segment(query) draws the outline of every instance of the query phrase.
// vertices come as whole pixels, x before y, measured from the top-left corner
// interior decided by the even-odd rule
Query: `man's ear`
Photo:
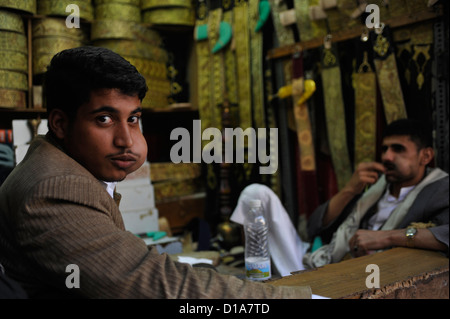
[[[59,139],[64,139],[68,133],[69,121],[67,114],[63,111],[59,109],[53,109],[50,113],[48,117],[48,124],[50,131],[52,131],[55,137]]]
[[[422,153],[421,164],[425,166],[429,164],[432,160],[434,157],[434,149],[431,147],[426,147],[421,150]]]

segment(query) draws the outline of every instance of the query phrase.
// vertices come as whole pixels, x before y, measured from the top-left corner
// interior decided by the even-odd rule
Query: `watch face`
[[[416,234],[417,230],[416,228],[408,228],[406,232],[406,236],[408,237],[412,237]]]

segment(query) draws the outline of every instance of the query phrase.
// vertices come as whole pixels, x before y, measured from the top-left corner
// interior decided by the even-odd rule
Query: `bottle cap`
[[[251,208],[256,207],[261,207],[261,200],[250,200],[250,202],[249,203]]]

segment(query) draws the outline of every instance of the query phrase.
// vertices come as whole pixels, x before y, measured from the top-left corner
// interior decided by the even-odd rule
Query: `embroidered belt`
[[[368,52],[364,51],[363,56],[363,60],[358,69],[352,76],[355,95],[355,155],[354,164],[355,168],[361,162],[374,161],[376,156],[376,106],[377,102],[376,93],[376,75],[372,70],[372,68],[368,62]]]
[[[332,4],[326,8],[324,7],[327,17],[328,26],[331,33],[338,32],[341,30],[347,29],[352,27],[359,23],[359,20],[350,18],[352,13],[357,7],[354,0],[341,0],[339,1],[330,1]]]
[[[81,46],[84,44],[79,41],[73,40],[69,38],[49,36],[50,37],[42,37],[33,39],[33,75],[40,74],[46,72],[47,67],[55,54],[61,51]]]
[[[91,40],[110,39],[119,39],[136,40],[138,39],[150,44],[157,46],[160,46],[162,43],[162,39],[159,33],[138,23],[126,21],[110,20],[97,20],[92,23],[91,32]]]
[[[15,13],[4,10],[0,10],[0,30],[9,31],[15,32],[23,34],[25,33],[24,23],[22,17],[19,15]]]
[[[25,108],[26,106],[26,93],[23,91],[7,89],[0,88],[0,107],[13,108]],[[0,85],[1,87],[1,82]]]
[[[71,4],[76,4],[79,8],[80,18],[90,21],[94,20],[94,9],[90,1],[86,0],[38,0],[37,3],[37,15],[54,15],[66,17],[70,14],[66,12],[67,5]],[[74,15],[76,13],[71,13]]]
[[[396,48],[396,58],[399,76],[402,84],[403,95],[407,111],[408,117],[414,118],[418,118],[431,121],[434,111],[434,106],[432,96],[432,63],[433,45],[434,41],[433,36],[433,21],[428,23],[423,23],[398,29],[393,32],[393,38]]]
[[[89,43],[89,34],[87,29],[83,28],[67,28],[65,19],[59,18],[44,18],[42,19],[33,20],[32,25],[32,37],[35,38],[50,36],[54,36],[63,37],[78,41],[85,43]]]
[[[281,22],[280,17],[280,13],[281,13],[287,10],[287,6],[284,1],[274,0],[270,0],[272,19],[275,31],[278,41],[278,46],[284,46],[293,44],[295,41],[293,31],[293,29],[289,27],[285,27]]]
[[[312,80],[304,80],[303,71],[303,59],[300,52],[294,54],[292,63],[293,67],[292,91],[293,103],[293,110],[296,127],[297,137],[300,153],[300,167],[302,171],[316,171],[314,146],[309,113],[306,101],[312,94],[315,90],[315,86],[314,82],[311,83]]]
[[[238,102],[238,90],[237,69],[235,51],[230,45],[226,48],[224,52],[225,66],[225,83],[227,95],[229,102],[231,106],[237,106]],[[231,7],[225,7],[224,3],[223,17],[223,21],[231,25],[233,25],[234,20],[233,11]],[[231,107],[230,112],[232,113],[231,118],[233,125],[239,125],[235,118],[238,118],[238,114],[236,117],[233,111],[237,108]]]
[[[26,54],[28,54],[27,39],[25,35],[20,33],[4,31],[0,31],[0,49],[3,51],[11,51],[18,52]]]
[[[138,71],[142,74],[146,74],[153,78],[167,79],[167,68],[165,63],[143,58],[125,56],[123,57],[131,63],[131,64],[135,66]]]
[[[375,33],[372,40],[374,55],[374,62],[377,75],[378,83],[381,93],[386,119],[388,124],[395,120],[407,117],[400,80],[399,80],[396,61],[391,44],[390,36],[388,27],[385,27],[379,34]]]
[[[127,4],[129,5],[140,6],[141,4],[141,0],[113,0],[114,1],[108,0],[92,0],[93,4],[94,2],[96,6],[103,4],[107,4],[112,2],[117,3]],[[145,0],[142,0],[143,1]]]
[[[49,36],[47,37],[33,38],[33,55],[50,54],[55,54],[63,50],[77,47],[83,45],[83,43],[79,41],[73,40],[69,38],[53,36]]]
[[[8,8],[15,9],[29,13],[34,14],[36,14],[36,0],[19,0],[21,1],[13,0],[0,0],[0,8]]]
[[[153,9],[153,8],[162,7],[173,7],[171,6],[180,7],[184,7],[191,8],[192,6],[191,0],[142,0],[141,5],[142,10]]]
[[[328,31],[327,22],[327,18],[326,14],[320,5],[320,0],[309,0],[309,16],[311,23],[311,27],[313,31],[313,38],[321,38],[327,35]]]
[[[184,25],[189,26],[194,26],[195,22],[195,12],[191,8],[181,7],[166,7],[142,11],[142,23],[157,24]]]
[[[138,40],[110,40],[99,40],[93,41],[93,45],[107,48],[123,56],[143,58],[148,59],[159,62],[168,62],[168,55],[167,51],[157,46],[152,45]]]
[[[314,38],[314,36],[309,15],[309,2],[302,0],[294,0],[294,7],[296,15],[297,26],[301,41],[308,41]]]
[[[0,69],[12,71],[14,71],[26,73],[28,72],[28,57],[27,55],[20,52],[16,52],[6,51],[1,50],[0,53]]]
[[[168,98],[170,94],[171,88],[171,84],[169,79],[152,78],[150,75],[142,74],[146,80],[147,85],[150,89],[147,93],[141,104],[143,108],[166,108],[168,105]]]
[[[276,121],[275,116],[274,106],[271,102],[271,98],[273,90],[271,66],[267,63],[264,75],[265,79],[265,90],[267,94],[267,121],[269,128],[278,128]],[[278,139],[270,133],[269,129],[269,147],[271,156],[270,161],[279,168],[278,158],[278,152],[276,152],[278,149]],[[280,174],[278,169],[276,172],[270,175],[270,186],[273,191],[281,198],[281,191]]]
[[[341,79],[341,74],[338,62],[337,54],[334,52],[334,48],[324,48],[322,58],[322,64],[323,68],[321,76],[323,84],[324,99],[325,105],[325,111],[329,144],[333,165],[337,180],[338,188],[342,189],[351,176],[352,172],[348,151],[346,136],[346,132],[345,113],[343,101]]]
[[[263,35],[261,31],[256,31],[256,27],[259,19],[259,0],[249,0],[249,17],[250,39],[251,86],[252,90],[252,98],[253,110],[254,126],[257,128],[266,128],[265,119],[264,96],[263,69]]]
[[[234,15],[234,37],[236,49],[237,67],[239,102],[239,108],[240,126],[243,130],[252,127],[252,117],[251,108],[252,104],[251,81],[250,56],[250,32],[249,28],[248,5],[247,1],[236,1],[233,11]]]
[[[2,70],[0,70],[0,88],[9,89],[15,90],[28,91],[28,78],[26,74],[18,72]]]
[[[210,57],[209,44],[207,40],[204,39],[195,41],[195,46],[197,61],[197,77],[198,81],[197,88],[197,93],[199,113],[201,120],[202,131],[211,126],[210,93],[209,86],[210,64]],[[197,1],[197,14],[196,27],[199,27],[207,23],[208,7],[204,1]],[[203,147],[207,143],[202,140]]]
[[[106,4],[96,5],[95,10],[95,14],[96,20],[116,20],[133,22],[140,23],[141,21],[141,9],[139,6],[122,3],[108,3]]]
[[[222,111],[221,106],[223,106],[225,89],[224,72],[224,61],[223,52],[221,51],[214,53],[210,53],[211,64],[210,65],[210,89],[212,94],[210,94],[210,105],[209,103],[211,118],[211,126],[222,130]],[[222,8],[217,8],[209,11],[208,22],[208,34],[209,52],[211,52],[215,46],[219,37],[219,27],[222,17]]]

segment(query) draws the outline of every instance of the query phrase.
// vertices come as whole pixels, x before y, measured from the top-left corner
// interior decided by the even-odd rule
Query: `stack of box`
[[[126,229],[136,234],[144,234],[150,232],[159,230],[158,221],[158,211],[155,205],[155,200],[153,186],[151,185],[150,174],[150,165],[147,161],[141,168],[127,176],[126,179],[117,184],[116,191],[122,195],[119,207],[123,218]]]
[[[27,38],[25,33],[24,22],[20,15],[8,10],[0,9],[0,107],[26,107],[26,93],[28,90],[28,57]],[[3,4],[0,1],[0,6]]]
[[[168,53],[161,47],[162,41],[160,36],[156,31],[146,28],[140,24],[141,20],[140,0],[95,0],[95,9],[96,21],[92,24],[91,38],[93,45],[107,48],[121,55],[138,69],[138,70],[146,79],[149,90],[146,97],[141,105],[146,108],[162,108],[168,106],[168,97],[170,94],[170,82],[167,76],[167,71]]]
[[[66,18],[70,15],[78,17],[87,21],[92,21],[94,17],[92,4],[91,0],[37,0],[37,11],[38,15],[53,16],[58,16]],[[77,8],[77,10],[72,10],[74,4]]]
[[[151,163],[151,179],[154,187],[155,197],[156,201],[161,201],[168,200],[182,196],[198,193],[203,191],[202,182],[200,178],[201,176],[201,165],[194,163],[180,163],[176,164],[168,162],[169,163]]]
[[[144,23],[159,25],[177,25],[194,26],[195,22],[195,10],[191,0],[142,0],[141,6],[143,11],[142,14],[142,19]]]
[[[40,75],[46,72],[48,65],[55,54],[64,50],[82,46],[89,43],[89,35],[88,31],[85,27],[80,25],[80,28],[68,28],[66,25],[66,18],[58,17],[47,17],[45,18],[33,20],[32,34],[33,44],[33,75]]]

